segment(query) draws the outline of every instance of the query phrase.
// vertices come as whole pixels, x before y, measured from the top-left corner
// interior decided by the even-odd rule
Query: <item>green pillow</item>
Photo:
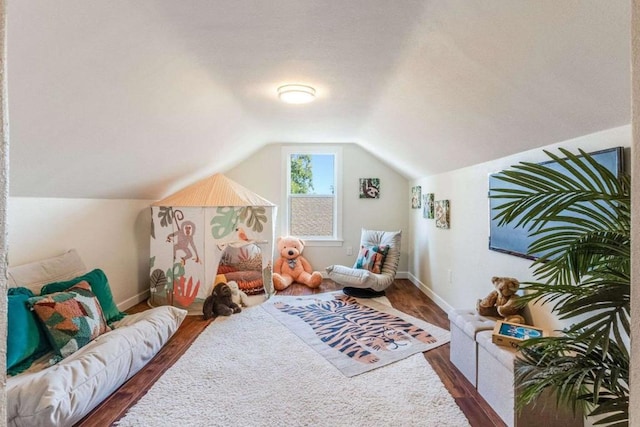
[[[7,366],[7,373],[10,375],[15,375],[29,368],[34,360],[52,350],[52,348],[44,333],[37,318],[27,304],[27,300],[34,295],[29,289],[21,287],[17,288],[9,288],[7,294],[8,299],[7,350],[6,358]]]
[[[82,281],[87,281],[90,285],[92,290],[99,302],[107,322],[110,323],[122,319],[126,314],[119,311],[113,299],[109,283],[105,274],[101,269],[94,269],[94,270],[82,276],[77,277],[68,281],[51,283],[42,287],[41,291],[41,295],[64,291],[72,287]]]
[[[33,309],[36,315],[43,324],[50,342],[57,354],[56,360],[60,360],[70,355],[110,329],[106,324],[102,309],[88,282],[82,281],[68,290],[29,298],[27,302]]]

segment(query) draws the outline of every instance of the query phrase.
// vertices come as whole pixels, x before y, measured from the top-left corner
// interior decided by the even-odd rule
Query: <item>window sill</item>
[[[344,240],[328,240],[320,239],[322,240],[301,237],[303,238],[306,247],[342,247]]]

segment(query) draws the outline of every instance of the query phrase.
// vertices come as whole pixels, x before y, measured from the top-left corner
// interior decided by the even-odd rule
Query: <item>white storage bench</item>
[[[510,347],[500,346],[492,343],[492,331],[481,331],[476,336],[478,351],[477,359],[478,365],[478,374],[476,388],[480,394],[508,426],[515,426],[514,413],[514,362],[516,350]]]
[[[467,379],[474,386],[476,386],[477,378],[477,349],[476,334],[481,331],[488,330],[493,330],[496,320],[491,318],[480,316],[474,309],[456,309],[449,313],[450,327],[450,360]]]
[[[584,422],[581,414],[574,416],[571,410],[557,407],[553,396],[543,394],[534,405],[528,405],[519,412],[515,410],[515,394],[517,389],[514,379],[514,366],[517,350],[510,347],[493,344],[492,337],[493,327],[498,320],[477,315],[474,310],[454,310],[449,315],[451,325],[450,358],[452,362],[476,388],[479,393],[509,427],[582,427]]]

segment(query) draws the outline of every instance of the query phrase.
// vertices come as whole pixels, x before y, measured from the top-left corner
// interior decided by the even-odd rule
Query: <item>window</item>
[[[341,237],[341,208],[340,203],[341,147],[299,147],[288,146],[283,148],[286,176],[286,202],[284,216],[286,220],[286,233],[302,238],[309,244],[314,245],[328,244],[339,241]]]

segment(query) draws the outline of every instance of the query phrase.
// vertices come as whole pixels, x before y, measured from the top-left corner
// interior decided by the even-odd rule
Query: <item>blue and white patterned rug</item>
[[[340,291],[330,293],[301,296],[274,296],[261,305],[264,309],[342,372],[348,378],[400,360],[417,353],[426,351],[449,342],[449,332],[443,329],[397,310],[385,303],[387,298],[359,299],[347,296]]]

